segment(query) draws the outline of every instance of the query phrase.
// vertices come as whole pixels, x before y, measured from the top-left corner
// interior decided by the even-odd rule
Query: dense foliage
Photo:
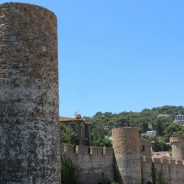
[[[58,125],[60,126],[60,136],[61,142],[71,144],[75,144],[79,138],[78,139],[78,135],[73,131],[73,129],[68,126],[67,126],[63,124]]]
[[[145,109],[140,112],[123,112],[116,114],[109,112],[101,113],[103,112],[97,112],[94,116],[90,117],[85,117],[85,119],[93,124],[92,137],[93,135],[93,145],[110,145],[110,142],[107,141],[107,138],[111,136],[111,132],[112,128],[117,127],[125,127],[129,126],[134,127],[138,127],[141,134],[149,130],[156,130],[157,132],[157,137],[153,138],[150,138],[150,141],[154,141],[155,143],[153,146],[156,152],[161,150],[165,151],[169,149],[169,145],[165,143],[169,142],[169,138],[172,136],[184,136],[184,126],[174,123],[175,116],[179,114],[184,114],[184,107],[182,106],[164,106],[162,107],[155,108],[149,109]]]
[[[138,127],[141,134],[150,130],[157,130],[157,136],[152,138],[146,138],[153,142],[153,147],[154,151],[167,151],[170,149],[170,145],[166,143],[168,143],[171,136],[184,136],[184,125],[174,123],[175,116],[179,114],[184,114],[184,106],[164,106],[162,107],[155,108],[149,109],[145,109],[140,112],[123,112],[116,114],[109,112],[101,113],[103,112],[97,112],[94,116],[90,117],[84,117],[86,121],[91,122],[93,126],[92,129],[92,146],[111,146],[111,142],[110,137],[112,128],[117,127]],[[65,143],[75,144],[78,139],[77,135],[71,128],[61,124],[60,126],[61,136],[61,141]]]
[[[62,184],[75,184],[79,183],[77,181],[79,172],[77,167],[76,166],[71,160],[71,159],[64,155],[61,158],[61,162],[62,168],[61,172]]]

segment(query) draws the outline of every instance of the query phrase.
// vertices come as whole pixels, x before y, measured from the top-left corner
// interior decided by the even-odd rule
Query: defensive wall
[[[151,182],[152,182],[152,177],[154,177],[157,182],[161,180],[168,184],[183,184],[184,182],[184,161],[182,160],[175,160],[169,159],[155,158],[147,157],[143,156],[145,157],[141,157],[141,161],[142,179],[143,179],[145,184]]]
[[[113,152],[112,148],[103,147],[97,147],[79,146],[75,146],[66,144],[62,144],[61,149],[62,154],[64,154],[68,156],[77,166],[79,170],[79,179],[80,184],[100,184],[109,183],[109,182],[114,180],[114,169]]]
[[[113,129],[113,148],[99,147],[77,146],[70,145],[66,144],[62,144],[61,149],[61,153],[66,155],[75,163],[79,170],[79,180],[80,184],[97,184],[99,183],[106,184],[110,181],[118,180],[120,184],[141,184],[149,184],[154,179],[159,183],[159,181],[164,181],[168,184],[184,184],[184,160],[178,160],[162,158],[151,158],[151,144],[147,141],[139,137],[137,128],[122,128],[120,129]],[[135,140],[137,136],[139,140]]]

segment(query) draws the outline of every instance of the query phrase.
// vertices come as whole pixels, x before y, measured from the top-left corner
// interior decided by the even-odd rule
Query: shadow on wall
[[[120,170],[119,170],[120,168],[117,166],[118,163],[117,163],[116,159],[114,158],[114,171],[117,171],[114,174],[115,180],[120,183],[120,184],[123,183],[123,180],[122,180],[121,174],[120,174]],[[114,184],[118,184],[118,183],[114,183]],[[112,183],[113,184],[113,183]]]

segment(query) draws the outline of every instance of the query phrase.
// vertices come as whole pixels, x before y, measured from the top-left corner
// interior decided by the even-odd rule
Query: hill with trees
[[[109,137],[111,136],[111,132],[112,128],[117,127],[138,127],[141,134],[150,130],[157,130],[157,136],[153,138],[146,138],[154,142],[153,146],[156,152],[162,150],[164,151],[169,149],[166,143],[168,143],[171,136],[184,136],[184,125],[174,123],[175,116],[179,114],[184,114],[184,106],[164,106],[160,107],[149,109],[145,109],[140,112],[122,112],[117,114],[109,112],[101,113],[103,112],[97,112],[94,116],[90,117],[84,117],[85,119],[93,124],[92,133],[93,141],[93,145],[100,146],[106,145],[106,146],[110,145]]]

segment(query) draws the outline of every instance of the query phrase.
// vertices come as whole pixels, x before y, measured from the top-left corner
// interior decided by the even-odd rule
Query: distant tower
[[[115,164],[117,176],[116,176],[118,181],[122,184],[138,184],[141,180],[141,170],[140,161],[139,142],[139,133],[137,128],[116,128],[112,130],[112,133],[113,145],[115,160]]]
[[[57,22],[56,17],[53,13],[46,9],[41,7],[28,4],[16,3],[0,4],[0,184],[60,184],[60,143],[58,125],[58,69],[57,46]]]
[[[172,158],[176,160],[184,160],[184,137],[171,137],[170,140],[170,142],[172,146]]]

